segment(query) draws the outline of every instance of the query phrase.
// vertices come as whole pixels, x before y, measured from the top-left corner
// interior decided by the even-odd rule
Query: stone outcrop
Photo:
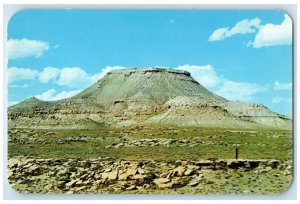
[[[240,177],[247,176],[247,172],[251,172],[253,179],[258,175],[262,177],[266,174],[278,179],[287,177],[289,183],[292,175],[292,165],[291,161],[282,162],[277,160],[213,160],[186,161],[168,162],[142,161],[115,161],[108,158],[83,160],[75,159],[28,159],[22,157],[8,159],[8,179],[13,188],[20,192],[41,193],[65,193],[69,194],[78,193],[92,193],[103,192],[118,193],[131,191],[149,193],[154,192],[158,189],[162,190],[167,189],[171,190],[175,189],[182,190],[188,188],[190,193],[195,189],[212,186],[216,183],[223,185],[222,183],[231,179],[238,181]],[[240,186],[240,190],[246,190],[247,186],[244,187]],[[280,190],[280,186],[274,186],[275,190]],[[262,187],[266,184],[257,183]],[[227,181],[226,188],[230,186]],[[254,186],[254,181],[250,185]]]

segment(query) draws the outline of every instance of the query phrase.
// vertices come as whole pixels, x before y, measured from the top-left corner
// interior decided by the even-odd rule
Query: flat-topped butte
[[[112,70],[107,73],[108,75],[111,74],[124,74],[141,73],[145,73],[149,72],[154,73],[168,73],[181,74],[185,75],[190,76],[190,73],[186,71],[179,70],[167,68],[160,68],[154,67],[152,68],[134,68],[118,69]]]

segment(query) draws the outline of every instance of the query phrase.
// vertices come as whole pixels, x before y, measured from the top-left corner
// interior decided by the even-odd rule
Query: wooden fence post
[[[239,154],[239,152],[238,147],[236,147],[235,150],[235,157],[237,161]]]

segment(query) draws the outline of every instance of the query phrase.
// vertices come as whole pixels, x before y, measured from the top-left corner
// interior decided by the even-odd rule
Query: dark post
[[[238,158],[239,151],[237,147],[235,149],[235,155],[236,161]]]

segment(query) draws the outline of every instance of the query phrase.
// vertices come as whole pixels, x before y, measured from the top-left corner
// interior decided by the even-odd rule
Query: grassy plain
[[[58,129],[54,130],[40,129],[13,129],[9,130],[8,157],[25,156],[33,158],[76,158],[85,159],[90,158],[109,157],[113,159],[134,160],[158,160],[167,161],[208,159],[212,158],[223,159],[235,159],[235,149],[238,148],[239,153],[238,157],[242,159],[274,159],[283,160],[292,159],[292,135],[291,131],[279,130],[231,130],[200,128],[171,128],[138,127],[134,128],[109,129],[107,128],[72,130],[73,129]],[[115,147],[107,148],[108,145],[115,145],[124,142],[124,139],[139,141],[145,139],[173,139],[175,142],[166,146],[156,144],[144,145],[136,145]]]

